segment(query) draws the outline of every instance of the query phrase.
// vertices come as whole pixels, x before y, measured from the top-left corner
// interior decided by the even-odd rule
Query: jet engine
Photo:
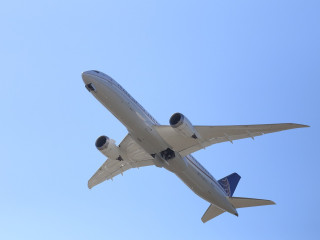
[[[176,113],[171,116],[170,121],[169,121],[171,126],[174,130],[187,137],[190,137],[196,139],[198,138],[198,136],[197,132],[189,120],[183,114],[179,113]]]
[[[117,145],[116,147],[115,140],[111,139],[106,136],[101,136],[96,140],[95,144],[96,148],[104,155],[110,159],[117,160],[122,160],[120,153],[122,153]]]

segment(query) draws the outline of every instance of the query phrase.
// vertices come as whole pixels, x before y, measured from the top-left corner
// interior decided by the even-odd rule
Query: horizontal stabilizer
[[[272,201],[270,200],[258,199],[250,198],[232,197],[228,197],[229,200],[235,208],[242,208],[249,207],[260,206],[269,205],[273,205],[276,204]]]
[[[211,204],[201,219],[203,223],[204,223],[216,217],[225,212],[225,211],[216,206],[212,204]]]
[[[235,208],[241,208],[259,206],[269,205],[273,205],[275,204],[273,201],[269,200],[259,199],[249,198],[233,197],[229,197],[228,199]],[[220,215],[226,211],[218,207],[213,204],[211,204],[201,219],[203,223],[204,223]]]

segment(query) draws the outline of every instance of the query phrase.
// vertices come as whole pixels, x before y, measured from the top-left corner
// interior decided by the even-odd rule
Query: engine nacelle
[[[183,114],[180,113],[176,113],[171,116],[170,121],[169,121],[171,126],[174,130],[187,137],[191,137],[192,138],[197,139],[198,137],[197,131],[196,131],[191,123]]]
[[[121,156],[121,152],[118,146],[116,146],[115,141],[116,140],[111,139],[106,136],[101,136],[96,140],[95,144],[96,148],[104,155],[110,159],[117,160],[122,160]]]

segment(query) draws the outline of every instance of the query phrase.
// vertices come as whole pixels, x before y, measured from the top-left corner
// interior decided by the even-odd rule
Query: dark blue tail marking
[[[236,173],[233,173],[223,178],[218,181],[221,186],[222,186],[226,193],[229,197],[232,197],[235,190],[241,177]]]

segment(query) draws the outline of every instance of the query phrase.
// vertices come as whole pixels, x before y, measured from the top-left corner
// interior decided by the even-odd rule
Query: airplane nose
[[[82,78],[85,84],[86,89],[90,92],[96,92],[95,82],[93,77],[91,73],[89,72],[91,71],[87,71],[82,73]]]
[[[88,84],[90,81],[90,75],[88,71],[86,71],[82,73],[82,78],[85,84]]]

